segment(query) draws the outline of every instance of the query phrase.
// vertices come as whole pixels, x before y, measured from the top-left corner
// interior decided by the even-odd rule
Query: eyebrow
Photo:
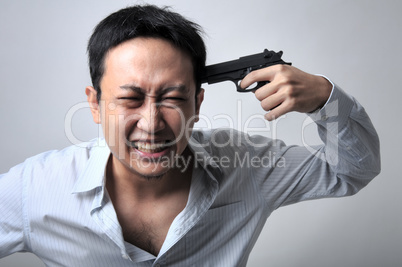
[[[187,87],[183,84],[178,84],[180,85],[166,87],[160,90],[160,93],[165,94],[172,91],[178,91],[183,93],[187,93],[188,91]],[[120,86],[121,89],[135,91],[133,92],[141,93],[143,94],[145,90],[144,90],[140,87],[137,86],[133,84],[128,84]]]

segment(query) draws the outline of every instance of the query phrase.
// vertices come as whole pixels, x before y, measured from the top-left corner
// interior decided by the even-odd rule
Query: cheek
[[[175,134],[177,137],[177,133],[181,131],[185,128],[186,122],[186,114],[180,109],[168,109],[163,111],[163,118],[166,124]]]
[[[130,133],[135,126],[139,119],[139,115],[128,110],[124,109],[116,108],[112,104],[109,111],[104,112],[104,117],[102,125],[103,125],[103,131],[105,135],[110,139],[119,139],[123,140],[126,138],[121,138]]]
[[[194,107],[186,107],[188,108],[173,109],[165,110],[163,113],[164,120],[167,125],[173,132],[178,139],[184,139],[189,137],[189,133],[194,125],[195,120],[195,116]]]
[[[118,124],[117,122],[118,128],[118,132],[120,136],[125,138],[125,136],[128,136],[133,133],[139,120],[141,119],[141,116],[136,113],[130,112],[125,112],[124,114],[120,114],[118,118]]]

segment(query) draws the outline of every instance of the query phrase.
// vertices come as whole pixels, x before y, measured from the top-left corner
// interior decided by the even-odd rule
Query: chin
[[[167,174],[171,168],[170,167],[166,167],[160,166],[154,164],[150,164],[150,166],[140,168],[136,168],[133,166],[131,167],[135,174],[136,174],[149,180],[152,179],[159,179],[165,176],[166,172]]]

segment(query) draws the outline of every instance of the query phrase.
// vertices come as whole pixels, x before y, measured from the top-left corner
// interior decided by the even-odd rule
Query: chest
[[[159,252],[163,244],[166,237],[171,224],[174,218],[172,214],[172,218],[158,218],[155,216],[144,217],[140,216],[130,216],[125,218],[119,217],[119,220],[122,228],[124,240],[156,256]]]
[[[115,210],[122,229],[124,240],[156,256],[159,252],[165,240],[170,227],[173,221],[176,217],[184,208],[186,203],[183,198],[183,202],[179,204],[178,202],[170,203],[169,201],[162,203],[148,203],[140,205],[127,205]]]

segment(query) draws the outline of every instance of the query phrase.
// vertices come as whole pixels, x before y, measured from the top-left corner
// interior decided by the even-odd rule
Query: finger
[[[272,95],[276,93],[277,93],[278,89],[279,88],[272,83],[269,83],[265,85],[258,89],[254,92],[256,97],[259,101],[262,101]]]
[[[281,103],[280,105],[274,108],[266,114],[265,115],[264,117],[269,121],[270,121],[274,120],[287,113],[290,111],[288,105],[285,104],[287,103]]]
[[[274,94],[262,100],[261,103],[260,102],[262,108],[266,111],[272,110],[284,102],[284,96],[280,94]]]
[[[244,77],[240,84],[241,89],[242,88],[246,88],[253,84],[253,83],[261,81],[271,81],[273,78],[275,74],[272,67],[268,67],[266,68],[265,68],[253,71]]]

